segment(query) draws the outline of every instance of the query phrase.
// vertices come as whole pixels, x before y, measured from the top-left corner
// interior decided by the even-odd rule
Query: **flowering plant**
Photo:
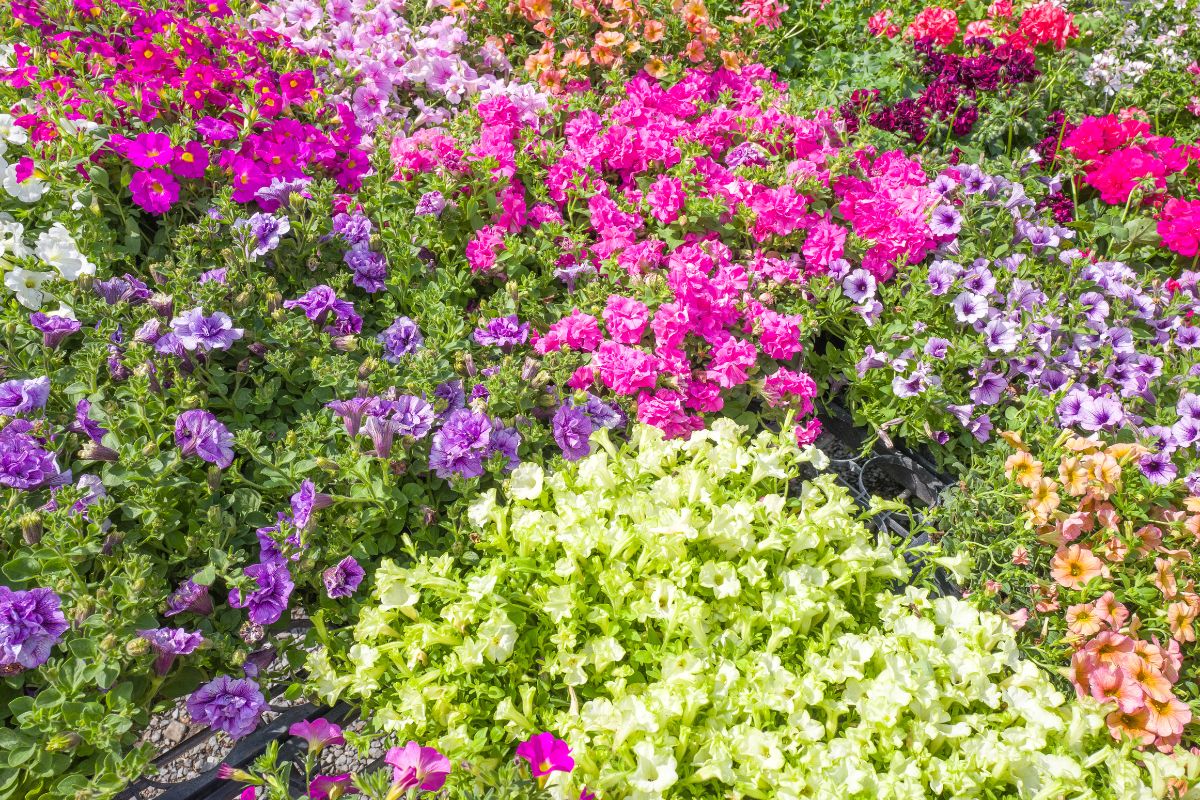
[[[382,567],[349,641],[331,640],[308,659],[313,687],[326,698],[347,697],[363,704],[376,730],[434,740],[454,759],[491,764],[505,748],[477,732],[497,722],[508,742],[546,727],[559,732],[570,745],[575,769],[548,778],[555,797],[574,797],[582,780],[603,798],[707,797],[723,786],[768,797],[835,796],[845,791],[923,798],[932,786],[952,786],[956,796],[980,796],[1010,785],[1023,797],[1049,790],[1086,791],[1097,797],[1154,796],[1133,765],[1096,734],[1103,722],[1093,707],[1071,705],[1032,664],[1020,661],[1011,630],[1000,617],[978,613],[957,599],[930,601],[921,589],[893,597],[883,587],[908,573],[903,559],[856,518],[851,499],[828,475],[790,491],[798,466],[824,458],[817,451],[797,448],[791,431],[748,438],[733,422],[724,420],[682,442],[640,425],[625,449],[596,433],[594,453],[552,475],[533,464],[519,466],[500,494],[489,490],[469,511],[475,557],[461,565],[449,555]],[[935,732],[922,722],[932,712],[941,720]],[[899,771],[891,752],[906,754]]]

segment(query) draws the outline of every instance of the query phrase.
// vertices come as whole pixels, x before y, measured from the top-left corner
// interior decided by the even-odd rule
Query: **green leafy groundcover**
[[[555,731],[572,746],[576,769],[551,777],[551,796],[576,798],[585,787],[607,798],[1069,797],[1151,798],[1164,788],[1162,770],[1185,771],[1190,760],[1133,754],[1110,740],[1097,704],[1068,700],[1036,666],[1020,658],[1008,621],[954,598],[933,599],[921,584],[898,594],[888,589],[910,574],[903,557],[859,518],[852,500],[830,475],[798,484],[800,465],[823,466],[820,451],[797,448],[792,433],[747,435],[725,419],[687,441],[665,440],[654,428],[638,427],[624,447],[597,433],[593,454],[550,475],[534,464],[521,465],[498,493],[492,489],[473,505],[462,531],[476,543],[469,558],[423,557],[407,568],[385,562],[348,648],[333,644],[314,653],[307,664],[322,695],[360,703],[372,729],[436,745],[464,768],[451,777],[461,787],[492,771],[516,743],[541,730]]]

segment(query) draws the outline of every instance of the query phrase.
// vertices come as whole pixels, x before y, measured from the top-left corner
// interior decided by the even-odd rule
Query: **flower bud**
[[[357,378],[361,381],[365,381],[378,367],[379,361],[372,356],[367,356],[360,365],[357,372]]]
[[[99,644],[101,651],[110,651],[116,648],[118,641],[118,637],[114,634],[109,634],[104,637]]]
[[[148,458],[154,456],[158,451],[158,447],[156,443],[150,441],[142,450],[142,455]]]
[[[275,291],[267,293],[266,302],[268,312],[273,314],[275,312],[282,309],[283,299],[282,294]]]
[[[207,485],[211,491],[216,492],[222,483],[223,472],[220,467],[214,465],[209,468],[207,476]],[[220,509],[216,506],[210,506],[210,518],[212,511],[216,511],[219,519]]]
[[[520,375],[522,381],[529,383],[537,373],[540,364],[534,359],[527,356],[523,363]]]
[[[39,543],[42,537],[43,531],[42,516],[37,512],[30,512],[19,517],[18,522],[22,532],[22,536],[25,543],[31,546]]]
[[[164,293],[156,293],[149,299],[149,305],[153,308],[156,313],[165,318],[170,318],[174,316],[174,300],[172,296]]]
[[[102,554],[110,557],[123,540],[123,535],[114,531],[106,537],[102,545]]]
[[[533,389],[540,389],[546,386],[550,380],[549,374],[544,370],[538,372],[530,383]]]
[[[239,630],[239,637],[248,644],[255,644],[263,639],[265,635],[265,628],[261,625],[247,621]]]
[[[74,750],[83,741],[81,736],[77,733],[73,732],[61,732],[55,734],[46,742],[45,747],[48,752],[54,753],[69,752]]]
[[[148,653],[150,649],[150,642],[140,636],[132,639],[126,643],[125,650],[126,654],[132,657],[136,657],[144,655]]]
[[[332,346],[337,350],[341,352],[353,352],[357,347],[357,338],[352,335],[334,337],[332,341]]]
[[[337,462],[327,458],[321,457],[316,460],[316,466],[321,469],[328,471],[335,472],[340,471],[340,467]]]
[[[471,353],[466,353],[463,357],[462,361],[464,370],[467,376],[474,377],[477,373],[477,369]]]
[[[240,310],[246,308],[249,304],[252,297],[251,290],[247,289],[236,295],[233,301],[233,307]]]
[[[88,441],[81,449],[78,454],[80,459],[87,460],[109,462],[116,462],[119,457],[117,452],[99,443],[92,441]]]

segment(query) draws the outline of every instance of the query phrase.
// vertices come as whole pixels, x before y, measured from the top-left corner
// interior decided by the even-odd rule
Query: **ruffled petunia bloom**
[[[516,753],[529,764],[532,774],[536,778],[544,777],[555,771],[570,772],[574,769],[574,761],[567,743],[547,731],[535,735],[518,745]]]
[[[180,413],[175,426],[175,439],[182,455],[186,457],[194,456],[223,468],[229,467],[233,460],[233,437],[226,427],[209,412],[202,409],[194,409]]]
[[[398,787],[401,792],[413,790],[419,792],[436,791],[442,788],[451,769],[450,760],[434,748],[421,746],[414,741],[410,741],[402,748],[390,748],[384,756],[385,763],[393,767],[393,786]]]
[[[36,588],[28,590],[16,590],[0,585],[0,672],[36,668],[48,660],[51,649],[69,627],[61,610],[61,601],[57,594],[48,588]]]
[[[227,675],[223,675],[196,690],[189,698],[186,703],[189,714],[194,722],[226,733],[235,740],[253,732],[264,712],[268,710],[268,706],[256,682],[249,679],[235,679]]]
[[[327,596],[332,599],[338,599],[352,596],[360,585],[365,575],[364,570],[352,556],[347,556],[337,564],[328,568],[323,572],[322,577]]]
[[[177,655],[186,655],[192,653],[205,641],[203,635],[198,632],[190,632],[181,628],[164,628],[138,630],[139,637],[149,642],[158,654],[153,667],[159,676],[167,674]]]

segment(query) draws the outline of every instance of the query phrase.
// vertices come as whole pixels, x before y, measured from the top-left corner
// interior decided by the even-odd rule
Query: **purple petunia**
[[[1158,485],[1168,485],[1176,478],[1178,471],[1170,456],[1164,453],[1151,453],[1141,457],[1138,462],[1140,471],[1151,483]]]
[[[211,614],[213,610],[213,605],[208,586],[201,585],[188,578],[167,598],[167,609],[164,613],[165,617],[170,617],[187,612],[205,615]]]
[[[1096,397],[1083,400],[1078,415],[1078,423],[1081,428],[1090,432],[1116,428],[1124,422],[1125,416],[1124,411],[1120,402],[1110,397]]]
[[[249,679],[235,679],[227,675],[223,675],[196,690],[187,700],[187,709],[194,722],[226,733],[235,739],[241,738],[254,730],[268,706],[256,682]]]
[[[363,417],[373,412],[379,401],[374,397],[355,397],[345,400],[336,400],[326,404],[334,413],[342,418],[345,429],[350,436],[357,436],[361,427]]]
[[[930,231],[937,236],[955,236],[962,228],[962,216],[955,208],[945,205],[940,205],[933,210],[929,224]]]
[[[435,415],[432,405],[420,397],[412,395],[402,395],[393,400],[381,401],[381,409],[386,409],[392,419],[397,425],[397,435],[420,439],[427,435],[431,428]]]
[[[414,213],[417,216],[432,216],[437,217],[441,215],[447,205],[447,201],[442,193],[438,191],[431,191],[422,195],[417,204]]]
[[[941,360],[945,358],[948,352],[951,342],[945,338],[937,337],[932,337],[925,343],[923,351],[926,355],[936,359]]]
[[[247,218],[240,218],[231,225],[233,230],[242,232],[246,239],[247,251],[252,258],[256,259],[276,249],[279,245],[283,236],[290,230],[290,222],[287,217],[258,212]]]
[[[434,434],[429,463],[439,477],[448,478],[455,476],[467,478],[483,475],[483,461],[488,455],[492,426],[487,416],[464,408],[450,413],[442,427]]]
[[[384,254],[362,247],[350,249],[344,254],[343,259],[346,264],[354,273],[353,283],[369,293],[381,292],[385,286],[384,281],[387,275],[387,266]]]
[[[198,632],[190,632],[181,628],[162,628],[138,630],[138,636],[150,643],[157,653],[154,668],[158,675],[166,675],[174,661],[176,656],[189,654],[195,651],[204,641],[203,635]]]
[[[528,323],[522,323],[516,314],[490,319],[484,327],[478,328],[473,333],[474,340],[481,346],[490,346],[504,348],[510,348],[524,343],[528,340],[530,327]]]
[[[377,340],[383,344],[385,352],[384,358],[393,363],[398,363],[401,357],[413,353],[424,345],[424,339],[416,323],[410,318],[406,316],[398,316],[392,324],[377,336]]]
[[[328,568],[323,572],[322,577],[327,596],[332,599],[339,599],[353,595],[361,583],[365,574],[363,569],[352,556],[347,556],[337,564]]]
[[[989,306],[985,297],[971,292],[961,292],[952,303],[952,307],[959,322],[966,324],[973,323],[983,318],[988,314]]]
[[[30,314],[30,322],[32,326],[43,334],[43,345],[48,348],[55,348],[67,337],[81,330],[81,323],[72,317],[61,314],[47,314],[39,311]]]
[[[28,590],[13,590],[0,584],[0,669],[33,669],[48,661],[51,649],[69,627],[61,610],[61,601],[57,594],[48,588],[36,588]]]
[[[1016,328],[1003,320],[998,318],[992,320],[985,326],[983,333],[988,349],[994,352],[1012,353],[1016,348],[1019,338]]]
[[[226,427],[209,412],[202,409],[194,409],[183,412],[178,416],[175,427],[175,441],[184,457],[197,456],[203,460],[223,468],[229,467],[233,460],[233,437]]]
[[[973,403],[980,405],[993,405],[999,402],[1004,391],[1008,386],[1008,380],[1003,376],[996,373],[987,373],[979,377],[977,384],[969,393]]]
[[[228,600],[231,607],[239,609],[247,608],[250,621],[259,625],[268,625],[278,621],[287,607],[294,585],[289,570],[283,561],[273,559],[246,567],[244,571],[246,576],[254,580],[258,587],[244,596],[240,589],[230,589]]]
[[[0,384],[0,416],[12,416],[28,413],[42,409],[48,400],[50,389],[50,381],[48,377],[43,376],[38,378],[9,380]]]
[[[93,282],[93,290],[109,305],[114,305],[123,301],[133,305],[144,303],[149,300],[153,293],[145,283],[126,273],[123,277],[115,277],[108,280],[98,280]]]
[[[368,217],[358,212],[349,213],[340,211],[333,219],[332,226],[332,233],[340,238],[351,248],[363,247],[369,244],[370,239],[373,229],[373,225]]]
[[[362,429],[372,440],[374,454],[379,458],[389,458],[393,447],[394,439],[399,429],[399,424],[393,419],[377,416],[369,416]]]
[[[567,402],[561,405],[554,415],[552,423],[553,436],[562,451],[563,457],[568,461],[574,461],[584,457],[591,452],[589,439],[594,429],[591,419],[580,409]]]
[[[86,399],[81,399],[76,406],[74,423],[68,427],[74,432],[85,435],[94,442],[100,443],[108,431],[90,418],[91,402]]]
[[[845,295],[855,303],[862,303],[874,296],[876,289],[876,279],[871,273],[864,269],[858,268],[847,275],[842,283],[842,289]]]
[[[233,327],[232,319],[222,312],[218,311],[206,316],[202,308],[198,307],[183,313],[172,320],[172,329],[181,346],[188,351],[228,350],[235,341],[243,337],[243,329]]]
[[[931,292],[935,296],[945,295],[953,285],[955,280],[962,273],[962,268],[954,262],[939,260],[930,265],[927,279]]]
[[[60,473],[54,454],[44,448],[35,438],[28,434],[29,423],[22,424],[20,419],[8,424],[0,433],[0,485],[25,490],[38,488],[59,479]]]

